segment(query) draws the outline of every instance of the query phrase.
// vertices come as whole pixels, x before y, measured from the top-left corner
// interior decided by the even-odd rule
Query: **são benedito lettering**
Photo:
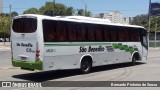
[[[82,52],[88,52],[86,51],[91,52],[104,52],[105,48],[101,46],[97,47],[95,47],[89,46],[88,49],[83,46],[81,47],[80,48],[80,52],[79,50],[80,54]]]
[[[97,47],[93,47],[89,46],[88,51],[89,52],[102,52],[106,49],[104,47],[100,46],[96,48]]]

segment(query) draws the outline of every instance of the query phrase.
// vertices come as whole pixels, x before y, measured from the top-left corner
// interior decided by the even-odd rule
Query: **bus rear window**
[[[18,18],[13,20],[13,24],[12,28],[14,32],[19,33],[32,33],[36,31],[37,27],[37,19],[35,18]]]

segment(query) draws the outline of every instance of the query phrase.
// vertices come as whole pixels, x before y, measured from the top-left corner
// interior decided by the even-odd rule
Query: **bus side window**
[[[136,41],[140,41],[140,34],[137,30],[136,33]]]
[[[67,32],[65,31],[67,31],[66,27],[66,23],[61,21],[57,24],[56,34],[57,36],[57,41],[65,41],[67,37]]]
[[[104,34],[103,38],[104,36],[104,41],[110,41],[110,32],[108,28],[108,26],[103,26],[103,33],[104,31],[103,36]]]
[[[96,39],[95,37],[96,41],[102,41],[102,30],[101,26],[97,26],[99,25],[95,26],[95,33]]]
[[[137,31],[139,30],[133,29],[130,31],[130,37],[131,41],[138,42],[136,41],[140,41],[140,33]]]
[[[85,28],[82,24],[79,23],[78,27],[77,25],[77,37],[78,35],[77,40],[80,41],[84,41],[85,39]]]
[[[122,32],[124,31],[120,30],[118,32],[118,38],[120,42],[124,41],[123,34]]]
[[[69,23],[68,24],[68,33],[69,41],[76,41],[77,39],[77,34],[75,26],[75,23],[71,22]]]
[[[45,33],[47,33],[47,37],[46,35],[47,39],[46,37],[47,40],[45,41],[52,42],[53,42],[55,38],[54,35],[55,37],[55,32],[50,31]]]
[[[46,30],[47,36],[47,40],[48,42],[52,42],[54,38],[54,34],[53,36],[54,32],[52,32],[53,30],[52,23],[54,22],[50,21],[47,26],[47,32]]]
[[[111,40],[112,41],[117,41],[117,31],[115,29],[117,28],[111,27],[110,28]]]
[[[118,32],[118,37],[119,41],[124,42],[129,41],[128,32],[128,30],[123,27],[121,28],[120,26]]]
[[[56,35],[55,28],[56,24],[55,21],[45,20],[43,20],[43,30],[44,42],[51,42],[56,41]]]
[[[124,36],[124,41],[129,41],[129,31],[126,27],[124,30],[123,38]]]
[[[94,26],[92,25],[88,25],[87,30],[88,41],[94,41],[95,39],[94,30]]]
[[[47,20],[43,20],[43,32],[44,42],[47,42],[48,41],[47,38],[48,31],[46,30],[48,30],[47,25]]]

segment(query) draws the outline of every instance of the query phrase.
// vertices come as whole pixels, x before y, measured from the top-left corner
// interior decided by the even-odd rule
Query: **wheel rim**
[[[90,67],[89,68],[89,63],[85,61],[84,63],[83,61],[82,68],[83,71],[88,71]]]

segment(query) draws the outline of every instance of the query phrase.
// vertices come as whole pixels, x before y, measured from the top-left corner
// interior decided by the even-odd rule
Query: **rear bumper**
[[[30,62],[26,62],[18,60],[13,59],[12,61],[12,65],[15,67],[19,67],[31,69],[36,70],[43,70],[43,62],[39,60],[40,61]]]

